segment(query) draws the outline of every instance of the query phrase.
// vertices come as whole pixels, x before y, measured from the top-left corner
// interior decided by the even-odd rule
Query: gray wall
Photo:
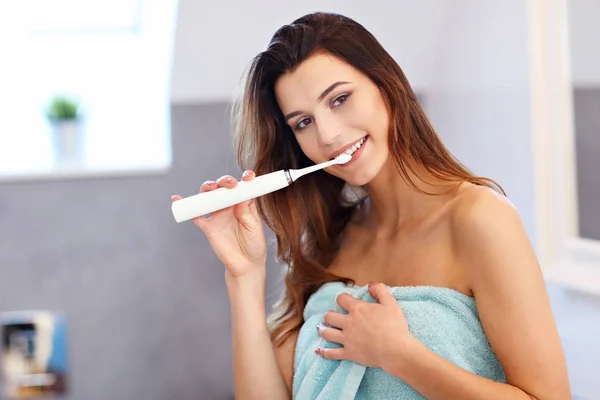
[[[574,92],[574,107],[575,129],[577,172],[578,198],[580,233],[581,237],[600,240],[600,87],[576,88]]]
[[[65,311],[70,335],[71,391],[67,399],[90,400],[228,399],[232,397],[230,314],[223,267],[214,256],[201,231],[189,223],[175,224],[170,211],[170,195],[177,193],[185,196],[196,193],[202,181],[228,173],[239,174],[233,158],[225,103],[205,106],[179,106],[172,109],[174,165],[167,176],[44,181],[0,184],[0,311],[47,309]],[[278,285],[274,275],[275,267],[270,264],[268,283],[269,290]]]

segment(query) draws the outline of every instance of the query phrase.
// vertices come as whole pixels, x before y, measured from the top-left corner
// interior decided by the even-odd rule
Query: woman
[[[310,398],[387,398],[470,399],[568,399],[570,391],[563,353],[540,269],[517,213],[494,182],[475,176],[449,154],[429,123],[401,69],[370,33],[351,19],[335,14],[313,13],[277,30],[267,49],[253,60],[236,118],[238,154],[244,180],[282,168],[300,168],[331,159],[342,152],[352,153],[352,161],[303,177],[286,189],[194,220],[224,265],[233,319],[234,374],[236,398],[263,399]],[[264,307],[266,246],[261,218],[276,233],[279,258],[289,265],[285,294],[268,325]],[[201,191],[235,187],[238,181],[230,175],[202,184]]]

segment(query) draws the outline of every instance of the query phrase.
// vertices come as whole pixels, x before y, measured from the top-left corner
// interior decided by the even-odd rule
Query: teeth
[[[366,138],[367,137],[363,137],[360,141],[355,144],[344,152],[346,154],[351,155],[360,148],[363,143],[365,142]]]
[[[366,139],[366,137],[363,137],[362,139],[346,151],[346,154],[352,155],[358,148],[360,148]]]

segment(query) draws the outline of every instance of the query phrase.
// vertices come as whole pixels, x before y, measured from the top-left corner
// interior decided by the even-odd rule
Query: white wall
[[[501,2],[483,2],[475,0],[454,0],[444,19],[441,33],[443,37],[432,57],[436,65],[428,94],[427,107],[431,120],[446,144],[454,154],[477,174],[495,179],[505,190],[520,212],[530,237],[534,241],[534,189],[528,48],[527,3],[521,0],[505,0]]]
[[[228,100],[236,88],[247,65],[254,56],[265,48],[276,29],[309,12],[316,11],[335,11],[354,18],[372,32],[398,61],[415,88],[426,87],[432,78],[435,61],[434,54],[443,38],[442,34],[443,20],[448,2],[441,0],[387,0],[374,3],[367,1],[319,0],[308,0],[300,2],[273,2],[269,0],[261,0],[226,2],[211,2],[209,7],[203,2],[193,0],[179,0],[179,19],[177,25],[172,87],[172,100],[177,103],[208,102],[216,100]]]
[[[578,87],[585,87],[589,86],[600,87],[600,0],[567,0],[569,26],[570,44],[571,71],[574,84]]]

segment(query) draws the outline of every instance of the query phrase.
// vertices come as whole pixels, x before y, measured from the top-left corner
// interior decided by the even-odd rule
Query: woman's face
[[[342,152],[353,152],[351,161],[345,164],[328,167],[327,171],[353,185],[360,186],[367,184],[376,176],[386,162],[389,154],[388,141],[389,116],[380,90],[369,78],[350,65],[333,56],[324,54],[317,54],[305,60],[295,71],[284,74],[275,84],[275,93],[278,103],[302,150],[315,164],[330,160]]]

